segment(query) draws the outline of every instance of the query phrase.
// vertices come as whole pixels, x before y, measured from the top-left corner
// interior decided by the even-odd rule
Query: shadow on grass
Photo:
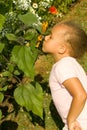
[[[52,100],[51,99],[50,108],[51,115],[56,124],[57,127],[61,130],[62,130],[62,129],[64,125],[61,119],[61,118],[58,113],[54,105]]]
[[[61,119],[61,118],[58,113],[56,109],[52,100],[51,100],[49,108],[51,113],[51,116],[55,123],[57,127],[61,130],[62,130],[62,129],[64,125]],[[44,92],[50,94],[51,94],[50,89],[48,86],[48,82],[41,82],[43,81],[43,77],[42,76],[38,74],[35,78],[36,81],[40,82],[40,83],[42,87]],[[45,116],[46,116],[44,112],[44,118],[45,120]],[[44,124],[43,126],[45,127],[45,125],[44,123],[41,124]],[[40,124],[40,120],[38,120],[39,122]],[[35,117],[33,120],[34,122]],[[42,121],[43,122],[46,120]],[[48,98],[48,100],[49,100],[49,99]]]
[[[34,126],[37,124],[42,127],[45,128],[45,112],[43,110],[43,119],[42,119],[38,116],[33,113],[31,112],[33,111],[29,112],[29,113],[32,118],[31,122],[35,125]]]
[[[0,130],[17,130],[18,126],[19,125],[15,122],[9,120],[7,121],[2,122],[2,124],[0,126]]]

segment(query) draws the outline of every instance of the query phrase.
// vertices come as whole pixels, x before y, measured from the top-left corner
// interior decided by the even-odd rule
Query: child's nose
[[[49,35],[47,35],[46,37],[45,35],[45,40],[48,40],[49,39]]]

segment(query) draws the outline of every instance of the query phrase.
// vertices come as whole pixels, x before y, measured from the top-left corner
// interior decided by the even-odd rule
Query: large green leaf
[[[3,51],[5,44],[1,43],[0,44],[0,53]]]
[[[0,30],[2,30],[3,25],[5,21],[5,17],[4,16],[0,14]]]
[[[26,111],[31,111],[35,114],[41,117],[42,119],[43,113],[43,92],[41,87],[40,84],[36,83],[34,87],[33,85],[29,83],[27,84],[26,84],[22,86],[17,87],[14,92],[14,96],[17,103],[21,106],[26,108],[28,110]]]
[[[33,53],[32,55],[32,52],[30,48],[31,47],[21,46],[15,46],[12,51],[12,54],[11,61],[15,62],[19,68],[19,69],[23,71],[25,75],[29,77],[34,78],[35,73],[34,68],[35,57]]]
[[[25,24],[30,26],[31,25],[35,23],[38,23],[38,19],[36,15],[30,12],[31,13],[29,13],[22,15],[21,14],[18,16],[21,21]]]

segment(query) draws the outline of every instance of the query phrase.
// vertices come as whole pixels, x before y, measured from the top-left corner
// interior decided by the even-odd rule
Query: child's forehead
[[[51,32],[57,34],[55,33],[60,34],[65,34],[67,32],[71,32],[72,30],[73,29],[63,24],[61,24],[57,25],[59,24],[55,25],[52,29]]]
[[[55,25],[51,31],[52,35],[53,33],[58,34],[65,32],[65,31],[64,27],[56,25]]]

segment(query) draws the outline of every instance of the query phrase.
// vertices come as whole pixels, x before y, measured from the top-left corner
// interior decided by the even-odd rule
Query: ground
[[[49,75],[53,62],[54,62],[52,57],[49,55],[41,55],[36,62],[35,68],[38,76],[41,81],[43,89],[45,88],[44,97],[44,114],[45,112],[44,120],[41,120],[40,118],[33,116],[34,123],[33,121],[33,123],[28,119],[30,119],[28,115],[21,109],[17,116],[15,116],[14,112],[8,116],[4,121],[3,119],[3,123],[1,122],[0,130],[61,130],[63,125],[59,116],[54,106],[52,101],[50,92],[48,82]],[[87,33],[87,0],[79,0],[79,1],[76,5],[72,6],[72,7],[68,13],[64,16],[62,20],[73,20],[80,24]],[[87,64],[86,62],[87,58],[86,58],[87,56],[84,56],[80,61],[86,71],[87,71]]]

